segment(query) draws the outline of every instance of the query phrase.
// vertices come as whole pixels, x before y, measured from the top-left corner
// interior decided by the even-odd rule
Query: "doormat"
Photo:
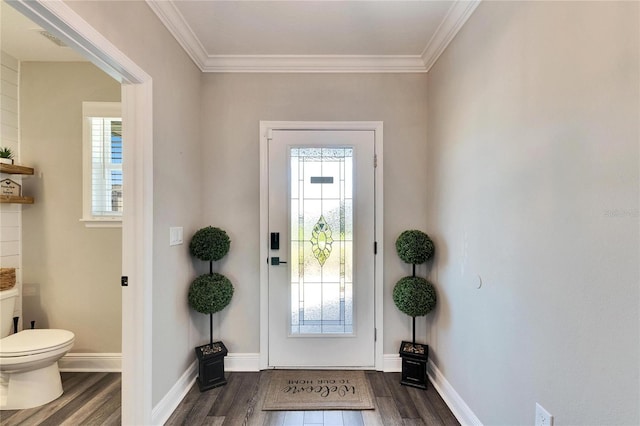
[[[262,410],[284,410],[288,411],[307,410],[362,410],[374,408],[370,387],[363,371],[333,371],[311,370],[275,370],[272,375]]]

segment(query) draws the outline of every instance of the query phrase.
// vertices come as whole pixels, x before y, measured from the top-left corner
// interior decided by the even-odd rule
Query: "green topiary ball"
[[[233,286],[229,279],[223,275],[218,273],[212,274],[205,274],[198,277],[191,283],[188,294],[188,301],[190,306],[199,313],[209,314],[217,312],[223,309],[230,303],[234,290]]]
[[[407,276],[398,281],[393,290],[393,298],[394,302],[399,309],[406,314],[413,317],[419,316],[423,316],[430,312],[436,305],[436,294],[434,286],[424,278]]]
[[[405,263],[414,264],[421,264],[433,256],[435,249],[433,242],[428,235],[421,231],[417,230],[409,230],[401,233],[396,242],[396,248],[398,255]]]
[[[201,229],[196,232],[192,238],[189,246],[190,252],[194,257],[204,261],[218,261],[228,253],[230,246],[230,240],[226,232],[219,228],[210,226]]]

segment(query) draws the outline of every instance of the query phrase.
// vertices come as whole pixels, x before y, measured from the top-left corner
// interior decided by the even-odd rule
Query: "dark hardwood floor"
[[[262,372],[228,373],[228,385],[202,393],[194,385],[166,423],[167,426],[182,425],[210,425],[283,426],[308,425],[343,426],[396,425],[408,426],[429,425],[459,425],[457,421],[437,392],[431,386],[425,391],[399,385],[400,373],[366,372],[374,397],[375,410],[351,411],[261,411],[272,372],[268,370]],[[31,409],[0,412],[0,422],[1,426],[22,425],[121,425],[121,377],[119,373],[62,373],[64,393],[60,398],[46,405]]]
[[[366,374],[374,394],[375,410],[349,411],[262,411],[261,407],[267,391],[271,371],[267,370],[262,372],[244,373],[228,373],[228,385],[201,393],[195,384],[167,422],[167,426],[185,425],[302,426],[310,425],[341,426],[398,425],[407,426],[430,425],[460,425],[440,396],[431,386],[425,391],[400,385],[400,373],[367,372]]]
[[[24,425],[44,425],[48,426],[69,425],[121,425],[121,373],[62,373],[63,395],[50,403],[36,408],[21,410],[0,411],[0,422],[1,426]]]

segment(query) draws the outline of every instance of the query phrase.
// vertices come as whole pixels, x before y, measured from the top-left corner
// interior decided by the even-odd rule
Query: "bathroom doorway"
[[[74,49],[79,51],[95,65],[122,84],[121,91],[123,114],[123,121],[127,124],[123,130],[123,140],[134,140],[136,144],[124,144],[123,179],[131,189],[124,191],[125,210],[123,215],[122,238],[122,276],[127,276],[129,284],[135,284],[121,289],[122,324],[128,324],[122,331],[122,424],[150,424],[151,414],[150,340],[151,336],[150,284],[151,280],[151,246],[152,164],[151,148],[152,110],[151,79],[147,74],[89,26],[63,2],[8,0],[10,4],[48,32]],[[90,316],[92,304],[99,304],[100,300],[86,301],[73,294],[56,294],[55,297],[77,298],[76,306],[82,306]],[[62,187],[61,194],[51,199],[56,203],[64,203],[65,195]],[[69,268],[68,273],[73,274],[75,269]],[[47,175],[41,177],[45,183]]]

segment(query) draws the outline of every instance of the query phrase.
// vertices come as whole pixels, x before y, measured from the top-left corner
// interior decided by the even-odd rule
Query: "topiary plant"
[[[393,291],[393,299],[395,304],[399,310],[413,318],[413,344],[415,347],[415,316],[424,316],[434,309],[437,300],[434,286],[426,279],[415,276],[415,265],[423,263],[432,257],[435,251],[435,246],[429,236],[423,232],[418,230],[408,230],[401,233],[396,242],[396,249],[399,256],[405,263],[411,263],[413,267],[413,275],[402,278],[396,284]]]
[[[393,290],[393,298],[394,302],[399,309],[406,314],[412,317],[423,316],[429,313],[436,306],[436,294],[434,286],[427,280],[421,277],[407,276],[398,281]]]
[[[217,261],[223,258],[228,253],[230,246],[230,240],[225,231],[219,228],[210,226],[198,230],[193,236],[189,246],[190,252],[194,257],[204,261]]]
[[[402,232],[396,241],[396,248],[398,255],[405,263],[414,264],[421,264],[425,262],[433,256],[435,249],[433,242],[428,235],[418,230],[409,230]]]
[[[225,308],[230,302],[234,292],[233,286],[229,279],[223,275],[218,273],[205,274],[198,277],[193,281],[189,289],[188,296],[188,300],[191,307],[198,312],[206,314],[213,314]]]
[[[226,232],[219,228],[209,226],[198,230],[192,238],[189,245],[190,253],[195,257],[201,260],[209,261],[209,274],[200,275],[191,283],[188,294],[189,305],[198,312],[210,315],[210,345],[213,345],[213,314],[225,308],[230,302],[234,292],[233,286],[230,280],[222,274],[213,273],[213,262],[221,259],[228,253],[231,242]]]

